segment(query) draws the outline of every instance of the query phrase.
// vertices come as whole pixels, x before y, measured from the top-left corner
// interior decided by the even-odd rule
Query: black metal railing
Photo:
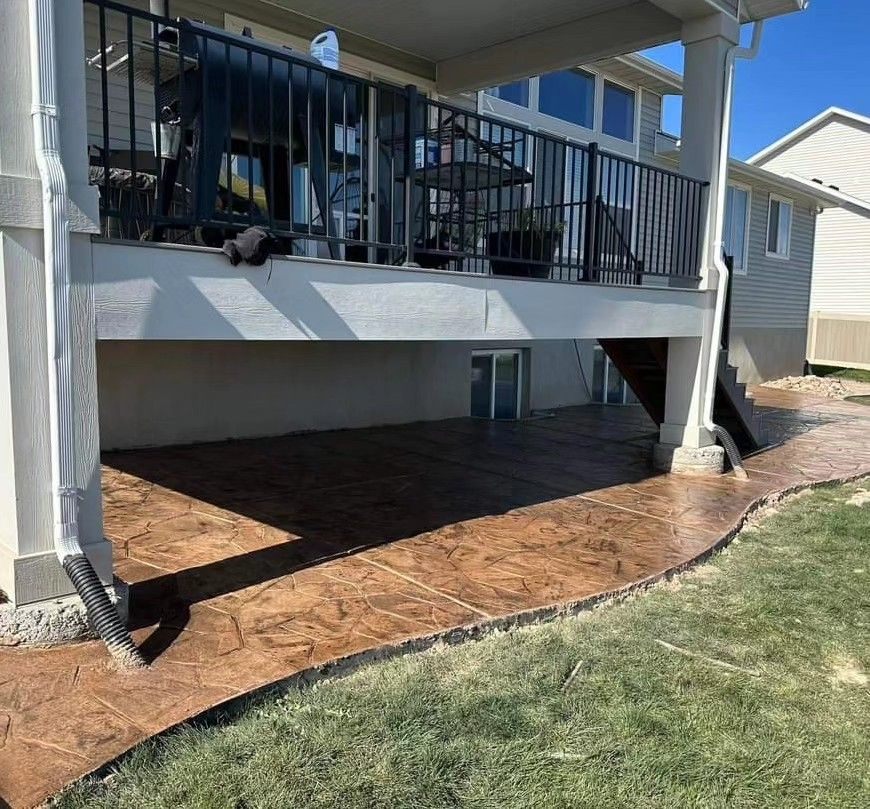
[[[302,53],[192,21],[152,15],[109,0],[85,0],[88,45],[91,180],[99,186],[105,236],[216,244],[256,224],[270,230],[282,252],[385,264],[410,262],[426,267],[558,280],[637,284],[646,276],[697,277],[706,195],[704,183],[583,144],[578,144],[423,96],[416,89],[371,81],[327,68]]]

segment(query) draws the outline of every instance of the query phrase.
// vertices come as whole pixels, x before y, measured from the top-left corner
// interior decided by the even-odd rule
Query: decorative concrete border
[[[602,592],[582,599],[522,611],[448,629],[428,635],[351,654],[328,663],[302,670],[224,701],[152,735],[105,763],[84,774],[66,786],[58,795],[62,794],[84,779],[91,777],[104,778],[143,743],[166,735],[189,723],[209,727],[220,725],[240,715],[250,704],[269,695],[286,693],[295,687],[306,687],[325,681],[335,681],[354,673],[366,665],[428,650],[440,644],[451,646],[478,640],[499,632],[547,623],[556,619],[575,616],[598,607],[623,601],[693,569],[726,548],[741,532],[754,515],[800,493],[830,485],[843,485],[870,478],[870,469],[855,474],[799,483],[773,490],[750,503],[732,525],[720,538],[699,554],[677,565],[614,590]],[[54,797],[46,805],[54,805]]]

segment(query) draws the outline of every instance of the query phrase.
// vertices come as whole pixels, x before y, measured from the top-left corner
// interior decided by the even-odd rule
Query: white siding
[[[761,166],[776,172],[791,172],[809,179],[817,178],[826,184],[837,186],[845,193],[870,201],[870,127],[859,122],[835,116],[798,140],[759,162]]]
[[[839,209],[832,209],[821,215],[818,222],[810,310],[842,314],[870,314],[870,218]],[[793,173],[839,187],[845,193],[870,201],[870,126],[835,115],[797,141],[759,162],[767,169]]]
[[[754,185],[752,189],[747,275],[734,275],[732,306],[732,327],[737,328],[806,328],[813,261],[815,215],[807,201],[794,200],[790,256],[787,260],[765,255],[769,193],[782,194],[781,190],[770,186]]]
[[[818,219],[814,270],[810,306],[812,311],[870,316],[870,219],[841,209],[834,209],[823,212]]]

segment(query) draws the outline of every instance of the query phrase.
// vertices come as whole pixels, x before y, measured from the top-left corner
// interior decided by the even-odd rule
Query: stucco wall
[[[755,384],[787,376],[802,374],[806,355],[807,330],[805,326],[794,328],[732,328],[730,340],[729,362],[738,369],[738,381],[747,384]]]
[[[173,444],[448,418],[468,415],[470,403],[471,350],[495,345],[439,342],[328,342],[304,343],[249,341],[206,342],[160,341],[102,341],[97,344],[101,447],[107,449]],[[531,347],[528,405],[534,410],[589,401],[578,367],[578,359],[573,341],[542,341],[507,345]]]

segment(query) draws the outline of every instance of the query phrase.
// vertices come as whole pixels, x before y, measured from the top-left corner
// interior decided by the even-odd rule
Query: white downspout
[[[51,0],[30,0],[30,37],[33,129],[37,165],[42,183],[46,311],[49,376],[49,404],[51,471],[55,548],[61,564],[69,556],[83,553],[78,538],[78,501],[80,494],[75,481],[75,452],[70,307],[71,260],[66,176],[60,155],[55,54],[55,27]]]
[[[727,177],[731,135],[734,65],[737,58],[750,60],[756,57],[760,48],[764,21],[756,21],[753,26],[752,40],[749,49],[734,45],[726,52],[724,69],[725,75],[725,89],[723,97],[722,130],[718,160],[718,182],[716,199],[712,200],[713,214],[710,219],[712,228],[712,263],[717,272],[717,288],[708,369],[703,406],[703,426],[723,442],[738,476],[745,478],[746,474],[741,465],[735,464],[728,443],[732,444],[734,454],[736,450],[729,435],[713,421],[714,404],[729,271],[722,258],[725,208],[727,191]]]
[[[144,665],[144,661],[132,641],[80,544],[78,526],[78,505],[81,493],[76,484],[72,330],[70,293],[71,279],[71,253],[67,179],[60,152],[54,0],[29,0],[29,28],[32,105],[31,110],[36,161],[42,186],[47,346],[51,482],[54,546],[58,559],[83,600],[92,624],[115,656],[128,665]]]

